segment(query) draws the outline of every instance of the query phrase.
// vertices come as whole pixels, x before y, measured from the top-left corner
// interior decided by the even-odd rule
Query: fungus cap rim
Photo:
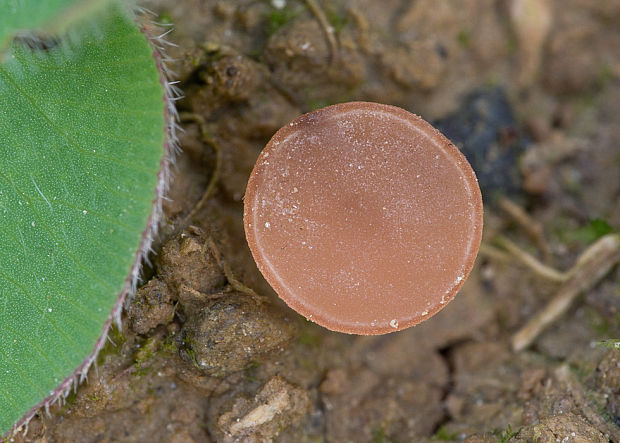
[[[332,105],[300,116],[277,131],[260,154],[248,182],[244,203],[244,227],[247,241],[254,259],[261,273],[279,296],[290,307],[308,319],[334,331],[352,334],[369,335],[378,335],[401,330],[414,326],[431,317],[451,301],[461,288],[473,268],[482,237],[483,217],[482,198],[475,173],[459,149],[434,127],[420,117],[396,106],[360,101]],[[259,180],[265,169],[265,161],[273,150],[283,145],[288,137],[294,134],[300,122],[311,124],[320,124],[321,118],[336,113],[356,112],[360,110],[385,113],[410,123],[412,128],[435,148],[446,153],[463,177],[470,192],[470,204],[474,218],[472,222],[472,235],[469,242],[469,251],[463,259],[461,270],[453,285],[443,296],[444,303],[431,305],[424,315],[419,314],[397,319],[396,324],[392,323],[381,325],[362,324],[358,322],[348,323],[336,320],[322,312],[313,311],[311,306],[305,304],[281,282],[280,278],[269,265],[269,259],[265,257],[257,239],[257,223],[253,223],[255,209],[252,205],[255,200]]]

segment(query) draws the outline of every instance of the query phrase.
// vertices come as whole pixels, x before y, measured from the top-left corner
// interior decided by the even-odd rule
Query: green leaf
[[[97,16],[96,26],[90,19],[74,24],[69,38],[60,38],[60,44],[47,49],[33,49],[17,40],[11,42],[0,69],[0,436],[8,432],[15,422],[48,397],[82,365],[89,362],[120,295],[128,289],[157,194],[160,170],[164,157],[164,139],[166,126],[164,92],[151,47],[127,11],[116,3],[110,3]],[[26,25],[29,12],[34,16],[31,25],[38,25],[53,12],[43,5],[68,5],[69,0],[0,0],[0,10],[10,12],[0,20],[0,37]]]
[[[606,339],[608,340],[604,340],[596,342],[596,345],[605,347],[613,349],[620,349],[620,340],[618,339]]]
[[[617,231],[606,221],[600,218],[590,219],[588,224],[574,231],[570,236],[579,241],[588,244],[592,243],[604,236]]]
[[[37,28],[50,32],[60,32],[74,22],[80,20],[89,15],[93,15],[105,6],[105,0],[2,0],[0,3],[2,14],[0,14],[0,49],[4,48],[8,39],[12,34]]]

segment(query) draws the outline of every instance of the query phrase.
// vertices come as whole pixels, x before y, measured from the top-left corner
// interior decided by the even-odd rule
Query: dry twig
[[[503,236],[499,236],[496,240],[498,244],[531,270],[536,274],[547,279],[558,282],[563,282],[567,280],[569,276],[568,273],[563,273],[551,267],[544,264],[534,257],[523,250],[518,246]]]
[[[575,264],[566,274],[568,278],[560,287],[556,294],[549,303],[512,337],[512,350],[520,351],[526,348],[537,338],[540,333],[567,311],[574,300],[580,293],[594,287],[620,260],[620,234],[610,234],[603,237],[584,251]]]
[[[550,249],[544,237],[544,231],[542,225],[538,222],[534,220],[519,206],[504,196],[498,202],[499,207],[507,213],[515,222],[521,226],[532,239],[543,255],[543,262],[548,263],[551,257]]]

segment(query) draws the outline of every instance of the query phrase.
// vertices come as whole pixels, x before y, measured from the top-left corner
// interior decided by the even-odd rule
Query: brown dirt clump
[[[217,262],[209,250],[204,231],[197,228],[189,228],[171,239],[162,246],[157,265],[160,278],[169,283],[172,288],[179,294],[197,292],[207,295],[225,282],[224,276]]]
[[[172,320],[175,310],[170,289],[168,288],[167,284],[156,278],[154,278],[138,290],[127,310],[127,317],[133,330],[138,334],[145,334],[154,328],[162,324],[166,324]]]
[[[234,400],[230,410],[220,415],[216,422],[215,433],[217,441],[228,442],[245,442],[249,443],[271,441],[280,434],[282,429],[288,427],[294,423],[299,423],[303,417],[310,409],[311,401],[306,391],[295,387],[279,376],[274,376],[256,394],[253,399],[238,397]]]
[[[580,443],[607,443],[609,440],[596,429],[579,416],[569,413],[565,413],[545,418],[538,424],[524,428],[511,440],[516,443],[538,441],[561,441]]]
[[[268,302],[260,301],[241,293],[230,292],[221,297],[206,301],[198,308],[193,304],[183,304],[187,317],[180,332],[180,346],[182,358],[194,365],[207,374],[220,376],[243,369],[253,362],[275,351],[279,351],[291,341],[295,334],[294,326],[291,321],[268,306]]]

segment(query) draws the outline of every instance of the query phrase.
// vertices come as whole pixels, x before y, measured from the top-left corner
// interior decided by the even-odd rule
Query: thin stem
[[[543,262],[546,263],[550,262],[551,255],[549,247],[544,237],[544,231],[541,223],[538,222],[533,219],[519,206],[507,198],[505,197],[501,197],[498,202],[499,207],[507,213],[514,221],[520,225],[533,240],[543,255]]]
[[[215,169],[201,198],[194,206],[189,213],[185,216],[180,224],[182,227],[190,223],[192,218],[204,207],[214,194],[221,173],[222,161],[222,153],[219,145],[209,131],[205,120],[200,114],[192,113],[181,113],[180,115],[181,121],[192,121],[198,124],[201,132],[202,140],[213,148],[216,158],[216,162]]]
[[[214,258],[222,270],[228,282],[233,289],[244,294],[249,295],[259,302],[264,300],[252,289],[244,284],[236,278],[228,262],[223,259],[219,250],[212,237],[209,235],[206,240],[205,245],[210,253]]]
[[[542,277],[553,281],[560,282],[566,281],[569,277],[568,273],[563,273],[553,268],[542,263],[537,259],[503,236],[498,236],[496,239],[497,243],[523,264],[536,274]]]
[[[330,54],[329,64],[331,65],[337,61],[338,53],[338,43],[336,39],[333,27],[330,24],[322,8],[317,2],[316,0],[305,0],[308,7],[318,21],[324,33],[328,43]]]

